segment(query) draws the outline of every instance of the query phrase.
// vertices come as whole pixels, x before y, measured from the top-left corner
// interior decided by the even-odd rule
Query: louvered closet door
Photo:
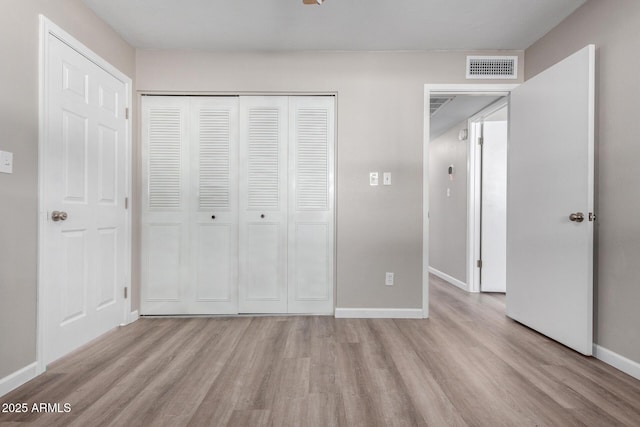
[[[144,96],[142,100],[142,150],[143,168],[142,172],[143,190],[142,225],[142,272],[141,314],[176,314],[183,313],[188,305],[187,290],[189,279],[188,265],[189,217],[188,207],[189,185],[187,172],[189,165],[188,137],[189,115],[189,99],[181,97],[158,97]]]
[[[287,166],[287,143],[288,97],[240,97],[240,227],[239,312],[244,313],[287,313],[287,308]]]
[[[334,147],[335,143],[334,110],[334,96],[317,97],[290,97],[289,122],[289,163],[290,167],[289,184],[288,253],[288,313],[301,313],[329,314],[333,313],[334,284],[333,280],[334,260]]]
[[[187,310],[191,314],[230,314],[238,312],[238,297],[237,282],[238,258],[238,97],[191,97],[191,146],[190,231],[189,305]]]

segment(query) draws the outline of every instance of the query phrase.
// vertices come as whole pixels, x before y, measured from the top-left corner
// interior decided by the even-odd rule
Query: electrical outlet
[[[394,273],[392,272],[386,272],[385,277],[385,285],[388,286],[393,286],[394,284]]]
[[[391,185],[391,173],[389,172],[384,172],[383,175],[383,185],[387,186],[390,185]]]
[[[10,152],[0,151],[0,172],[9,174],[13,173],[13,153]]]

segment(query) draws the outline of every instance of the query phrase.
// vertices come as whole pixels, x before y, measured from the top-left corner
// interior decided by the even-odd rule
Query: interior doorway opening
[[[425,103],[429,102],[429,111],[425,116],[425,194],[424,243],[425,283],[431,273],[468,292],[496,292],[493,286],[481,286],[482,279],[480,266],[482,248],[482,145],[478,144],[483,132],[493,133],[494,122],[507,122],[500,124],[505,142],[507,137],[509,94],[517,85],[478,84],[474,85],[425,85]],[[425,308],[428,304],[428,283],[424,285]],[[506,214],[503,214],[502,227],[506,229]],[[502,276],[506,270],[506,264],[499,268]],[[491,248],[484,244],[485,256]],[[506,182],[502,196],[506,200]],[[506,171],[498,175],[506,177]]]

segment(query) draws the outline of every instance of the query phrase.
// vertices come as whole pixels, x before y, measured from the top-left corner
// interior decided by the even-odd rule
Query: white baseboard
[[[129,316],[129,324],[130,324],[138,320],[139,318],[139,314],[138,310],[134,310],[136,311],[132,311]]]
[[[0,396],[2,396],[17,388],[23,384],[29,381],[37,376],[37,362],[35,362],[1,379],[0,380]]]
[[[636,362],[594,343],[593,348],[593,356],[600,360],[633,377],[640,380],[640,363]]]
[[[436,269],[432,267],[428,267],[428,271],[436,276],[465,291],[469,292],[468,285],[465,283],[451,276]]]
[[[335,318],[388,318],[411,319],[423,319],[423,313],[422,309],[397,309],[375,308],[335,308]]]

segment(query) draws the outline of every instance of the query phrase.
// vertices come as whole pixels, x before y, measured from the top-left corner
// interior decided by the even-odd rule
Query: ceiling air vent
[[[517,56],[467,56],[466,79],[517,79]]]

